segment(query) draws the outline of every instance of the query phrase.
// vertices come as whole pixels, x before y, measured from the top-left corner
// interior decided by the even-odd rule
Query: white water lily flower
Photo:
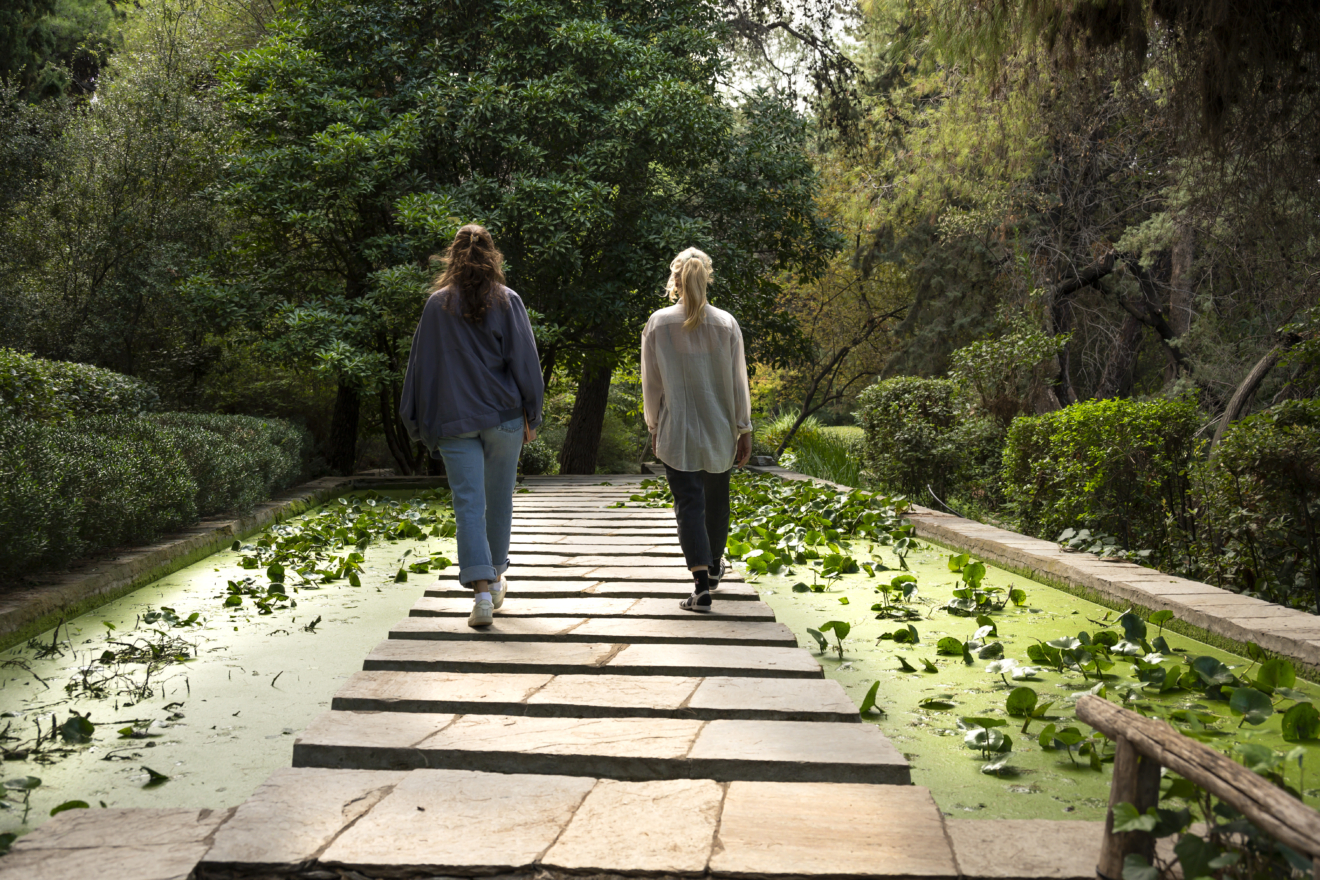
[[[986,625],[978,628],[974,633],[972,637],[972,641],[979,641],[989,635],[994,630],[994,626]]]
[[[1142,658],[1145,663],[1156,664],[1160,663],[1165,659],[1164,655],[1157,653],[1151,653]]]
[[[1019,666],[1016,660],[1006,658],[994,661],[987,665],[986,672],[992,674],[1003,674],[1012,672]]]

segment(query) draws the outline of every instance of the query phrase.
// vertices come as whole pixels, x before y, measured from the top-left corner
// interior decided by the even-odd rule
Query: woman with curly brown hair
[[[489,626],[507,591],[508,555],[517,464],[523,443],[532,441],[542,420],[544,388],[534,337],[526,309],[518,295],[503,284],[502,256],[486,228],[471,223],[460,228],[444,257],[445,269],[433,284],[412,343],[399,412],[411,436],[444,460],[456,517],[460,583],[474,590],[474,606],[468,622],[472,626]]]

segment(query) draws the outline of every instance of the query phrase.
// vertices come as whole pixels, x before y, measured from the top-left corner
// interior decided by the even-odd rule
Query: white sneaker
[[[486,600],[476,600],[467,624],[472,627],[490,626],[493,622],[493,605],[492,601]]]
[[[500,609],[504,601],[508,588],[508,581],[502,574],[500,578],[490,589],[493,609]]]

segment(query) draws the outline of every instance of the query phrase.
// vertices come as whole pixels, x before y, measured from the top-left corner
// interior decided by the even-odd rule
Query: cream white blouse
[[[678,470],[721,473],[733,467],[738,436],[752,431],[749,387],[742,335],[737,321],[727,312],[707,304],[702,325],[689,330],[683,329],[684,313],[682,303],[654,312],[643,331],[641,345],[641,370],[645,419],[650,432],[657,437],[657,455],[661,461]]]

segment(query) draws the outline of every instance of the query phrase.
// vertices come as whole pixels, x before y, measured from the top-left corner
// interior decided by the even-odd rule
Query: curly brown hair
[[[480,323],[490,308],[507,303],[508,297],[504,286],[505,278],[502,270],[503,256],[496,246],[490,233],[485,227],[477,224],[467,224],[460,228],[443,258],[445,267],[429,289],[428,294],[445,293],[444,307],[449,311],[473,323]]]

